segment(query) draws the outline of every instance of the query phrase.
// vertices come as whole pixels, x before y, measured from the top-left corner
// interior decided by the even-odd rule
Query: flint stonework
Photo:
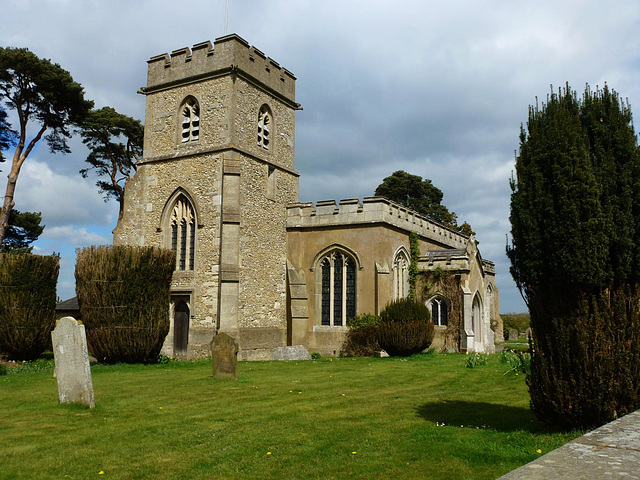
[[[88,405],[90,408],[94,408],[94,396],[85,331],[85,327],[72,317],[65,317],[57,321],[56,326],[52,333],[52,339],[54,354],[56,376],[60,403],[75,403]]]
[[[211,347],[213,371],[214,378],[236,380],[238,379],[237,364],[238,345],[234,338],[225,333],[217,333],[211,343]]]

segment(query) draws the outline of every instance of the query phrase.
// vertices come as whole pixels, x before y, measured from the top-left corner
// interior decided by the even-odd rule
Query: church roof
[[[78,311],[79,309],[78,299],[77,296],[69,299],[56,304],[55,310],[58,311]]]

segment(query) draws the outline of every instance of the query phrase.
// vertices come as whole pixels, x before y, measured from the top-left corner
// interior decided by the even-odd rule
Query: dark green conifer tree
[[[571,427],[589,427],[599,425],[640,407],[640,285],[638,244],[640,204],[640,154],[629,105],[621,102],[617,93],[606,86],[594,92],[587,87],[581,100],[568,86],[556,93],[552,92],[544,105],[530,107],[527,126],[521,128],[519,154],[516,159],[516,178],[511,181],[512,192],[511,205],[512,245],[507,248],[513,277],[529,308],[533,333],[532,370],[528,380],[532,408],[541,419]]]

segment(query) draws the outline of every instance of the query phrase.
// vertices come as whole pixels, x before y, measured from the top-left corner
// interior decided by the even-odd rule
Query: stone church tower
[[[295,111],[301,107],[295,101],[295,76],[235,34],[207,42],[151,58],[148,62],[148,82],[140,91],[146,96],[144,155],[135,176],[126,184],[125,211],[114,232],[114,244],[152,245],[176,250],[177,256],[171,295],[171,329],[162,352],[190,358],[209,354],[209,344],[217,328],[236,337],[241,347],[241,358],[260,357],[260,351],[286,345],[287,327],[286,269],[287,265],[287,204],[298,200],[298,174],[294,169],[294,143]]]

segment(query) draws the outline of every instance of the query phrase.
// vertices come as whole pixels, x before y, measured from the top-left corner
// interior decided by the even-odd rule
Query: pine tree
[[[512,245],[506,250],[511,262],[511,273],[530,310],[533,334],[532,371],[528,379],[532,408],[540,418],[572,427],[587,427],[599,425],[640,406],[640,326],[640,286],[638,246],[640,202],[639,192],[640,152],[634,131],[630,106],[621,102],[617,93],[607,87],[593,92],[587,87],[581,99],[567,86],[556,93],[552,91],[545,104],[530,107],[526,129],[521,127],[519,154],[516,159],[516,178],[511,181],[512,192],[511,203]]]

